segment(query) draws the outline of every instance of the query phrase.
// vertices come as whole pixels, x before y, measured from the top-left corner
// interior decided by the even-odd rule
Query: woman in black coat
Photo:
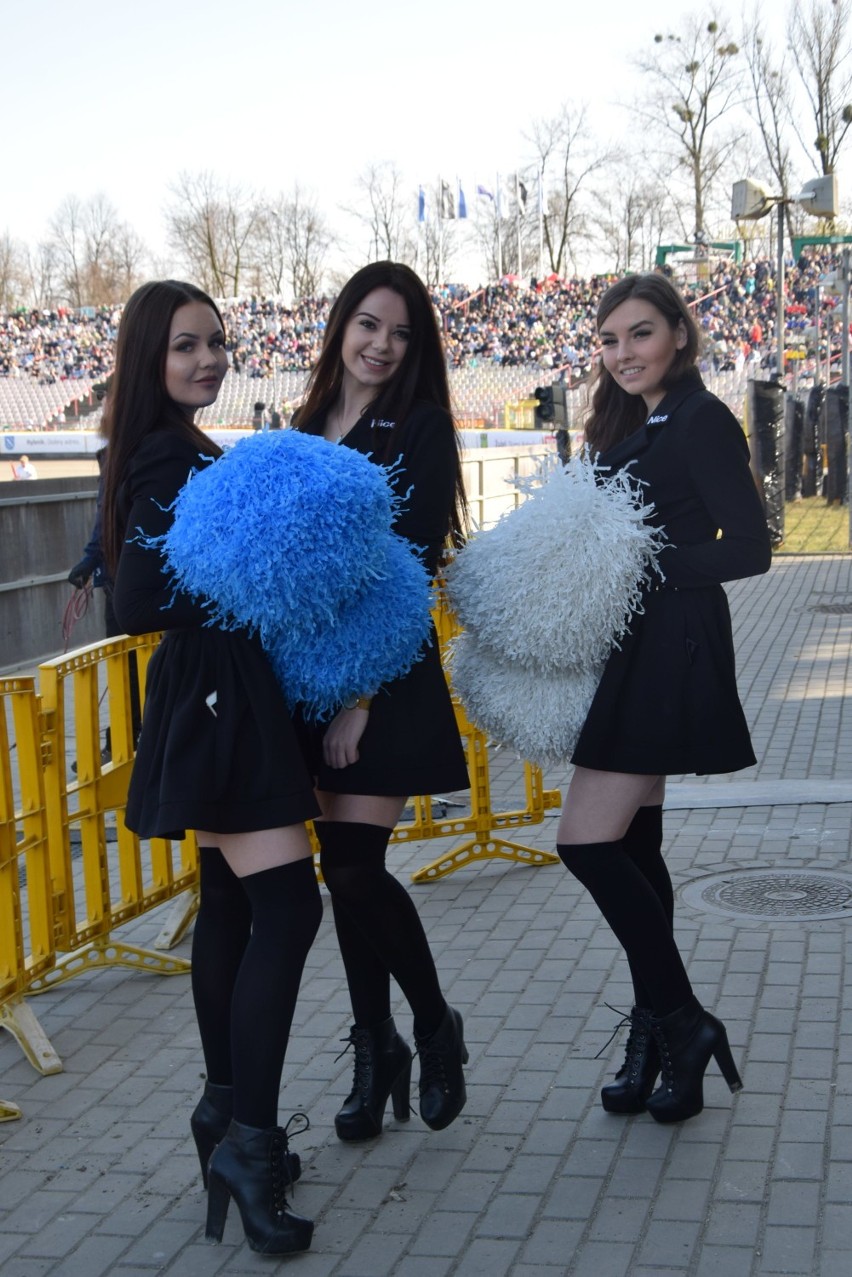
[[[651,521],[665,529],[667,544],[658,559],[665,579],[650,588],[625,640],[610,655],[571,761],[575,766],[559,828],[557,851],[568,868],[589,891],[627,954],[635,991],[626,1059],[613,1084],[602,1088],[602,1106],[611,1113],[649,1112],[661,1123],[682,1120],[702,1111],[703,1073],[714,1055],[732,1091],[741,1086],[723,1025],[697,1003],[673,935],[673,888],[662,854],[662,809],[666,774],[729,772],[756,762],[737,691],[730,616],[722,582],[766,572],[771,559],[764,514],[749,468],[748,448],[741,428],[725,405],[705,389],[697,372],[698,330],[679,292],[665,277],[657,274],[625,278],[604,293],[597,316],[603,356],[585,437],[602,465],[629,471],[654,509]]]
[[[467,768],[434,633],[431,644],[408,674],[380,688],[367,688],[327,724],[305,724],[322,816],[315,826],[320,845],[323,877],[329,890],[353,1008],[354,1083],[334,1122],[339,1139],[352,1142],[380,1135],[388,1097],[397,1118],[408,1118],[411,1051],[391,1017],[390,978],[397,980],[413,1011],[415,1040],[420,1063],[420,1115],[431,1129],[444,1129],[459,1115],[467,1099],[462,1065],[467,1061],[461,1014],[445,1002],[426,934],[410,896],[385,864],[387,844],[409,796],[468,788]],[[321,354],[295,425],[393,467],[392,484],[402,504],[393,528],[417,547],[430,574],[435,574],[449,541],[460,539],[465,505],[458,435],[450,410],[445,358],[431,300],[421,280],[404,265],[379,261],[358,271],[343,287],[331,311]]]

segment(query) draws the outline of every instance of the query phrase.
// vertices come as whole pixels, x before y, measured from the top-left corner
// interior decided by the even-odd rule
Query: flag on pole
[[[527,186],[519,179],[518,180],[518,190],[521,209],[521,215],[525,215],[528,196]]]
[[[458,216],[460,220],[468,217],[466,200],[462,186],[460,181],[458,181]]]
[[[477,195],[488,199],[494,202],[494,194],[482,184],[478,184],[476,190]]]
[[[426,200],[423,186],[419,186],[418,205],[418,222],[423,223],[426,219]]]
[[[448,182],[441,180],[441,217],[444,219],[454,219],[456,215],[454,199],[452,190]]]

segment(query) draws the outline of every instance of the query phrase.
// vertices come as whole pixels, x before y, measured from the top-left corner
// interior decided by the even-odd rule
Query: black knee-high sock
[[[334,902],[335,914],[344,924],[337,927],[356,1023],[363,1028],[382,1022],[390,1013],[387,972],[394,977],[412,1008],[417,1036],[427,1036],[439,1026],[446,1009],[429,943],[413,901],[400,883],[385,867],[385,853],[391,829],[370,824],[323,821],[316,826],[322,849],[321,860],[323,876]]]
[[[248,1126],[266,1128],[276,1125],[281,1074],[293,1015],[305,961],[320,924],[323,906],[311,857],[240,878],[252,908],[252,930],[233,993],[231,1026],[235,1120]]]
[[[234,986],[251,932],[251,907],[239,879],[230,868],[218,847],[199,848],[200,866],[200,903],[192,938],[192,989],[208,1081],[225,1086],[232,1085],[231,1034],[231,1005]]]
[[[589,891],[626,953],[648,993],[654,1013],[660,1017],[683,1006],[691,996],[691,986],[663,906],[656,892],[624,849],[622,840],[590,844],[557,844],[557,852],[569,870]]]
[[[674,894],[671,879],[661,850],[663,834],[663,805],[639,807],[622,841],[625,851],[655,891],[662,905],[670,926],[673,930],[674,906]],[[628,958],[635,995],[635,1005],[649,1009],[652,1005],[650,996],[633,963]]]

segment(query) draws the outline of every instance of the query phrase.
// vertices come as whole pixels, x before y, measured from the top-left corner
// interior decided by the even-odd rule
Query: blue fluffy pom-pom
[[[309,716],[322,719],[337,711],[349,698],[378,689],[381,685],[404,674],[417,662],[431,634],[431,588],[426,569],[401,537],[388,537],[385,571],[381,578],[368,582],[357,596],[342,605],[332,623],[318,629],[305,624],[287,628],[265,646],[290,705],[301,702]]]
[[[309,617],[318,627],[329,622],[341,604],[384,570],[380,537],[390,526],[398,503],[383,469],[355,450],[339,448],[318,437],[291,431],[261,435],[239,442],[214,465],[195,473],[177,496],[173,522],[161,549],[178,585],[193,597],[211,600],[213,621],[224,626],[248,626],[265,638],[299,617]]]

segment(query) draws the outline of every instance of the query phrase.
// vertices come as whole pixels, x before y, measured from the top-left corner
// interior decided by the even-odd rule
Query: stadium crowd
[[[432,292],[443,325],[450,368],[484,365],[570,368],[574,377],[589,370],[596,346],[594,316],[600,296],[613,276],[561,280],[554,277],[524,285],[512,279],[475,290],[449,284]],[[26,377],[45,385],[79,377],[96,380],[111,372],[120,309],[107,308],[80,313],[67,310],[21,310],[0,315],[0,377]],[[741,367],[747,360],[768,364],[775,321],[775,267],[769,260],[760,259],[737,264],[729,260],[708,263],[700,283],[683,283],[685,293],[695,304],[697,319],[708,339],[705,355],[707,366],[722,370]],[[332,297],[309,298],[290,304],[254,297],[228,303],[224,308],[234,373],[262,380],[277,371],[310,369],[317,359]],[[815,290],[821,275],[838,267],[836,257],[826,253],[791,261],[786,277],[788,343],[814,321]],[[822,293],[822,324],[839,345],[839,309],[834,313],[838,298]]]

